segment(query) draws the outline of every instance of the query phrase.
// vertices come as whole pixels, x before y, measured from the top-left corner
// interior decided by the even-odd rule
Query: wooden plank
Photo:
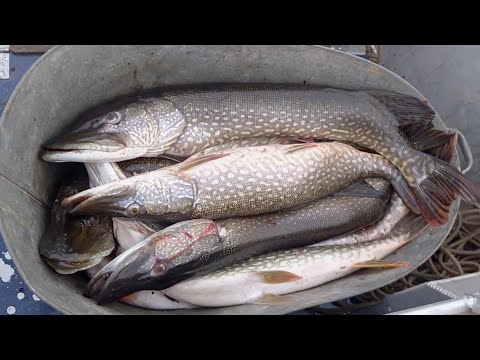
[[[55,45],[9,45],[10,47],[10,51],[13,53],[23,53],[27,54],[40,53],[44,53],[52,47]]]

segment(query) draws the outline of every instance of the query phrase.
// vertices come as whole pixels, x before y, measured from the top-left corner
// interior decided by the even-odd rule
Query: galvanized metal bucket
[[[11,97],[0,120],[0,229],[10,253],[26,283],[47,303],[66,314],[282,314],[359,294],[387,284],[398,279],[418,266],[434,253],[448,234],[458,210],[458,200],[451,208],[450,221],[442,227],[432,228],[388,258],[394,260],[408,260],[412,265],[408,268],[379,271],[361,271],[339,280],[308,290],[296,293],[292,304],[272,306],[246,305],[222,308],[179,311],[147,311],[119,303],[101,307],[82,295],[85,279],[80,276],[65,276],[57,274],[42,261],[38,253],[38,242],[47,225],[50,205],[61,175],[72,165],[47,163],[37,157],[41,144],[61,132],[74,121],[79,114],[108,100],[119,96],[172,84],[186,84],[216,82],[243,82],[304,83],[351,89],[372,89],[389,90],[416,96],[422,95],[399,76],[367,60],[328,48],[308,46],[99,46],[58,46],[51,49],[36,62],[18,85]],[[438,128],[446,129],[438,115],[433,122]]]

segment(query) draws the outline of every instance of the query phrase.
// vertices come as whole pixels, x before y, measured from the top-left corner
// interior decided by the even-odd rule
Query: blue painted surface
[[[0,279],[0,315],[5,315],[9,314],[16,315],[37,314],[42,315],[59,314],[58,312],[37,298],[25,283],[17,271],[15,266],[8,253],[1,234],[0,235],[0,274],[2,275]],[[18,55],[10,54],[10,78],[7,80],[0,80],[0,113],[2,113],[9,98],[15,87],[21,79],[24,74],[39,57],[39,55]],[[13,268],[14,274],[9,276]]]

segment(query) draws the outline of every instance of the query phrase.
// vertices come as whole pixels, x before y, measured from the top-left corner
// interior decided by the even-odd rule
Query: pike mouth
[[[75,162],[90,163],[119,162],[144,156],[147,153],[148,149],[142,148],[132,148],[128,147],[118,148],[117,150],[93,149],[85,149],[75,148],[69,149],[45,148],[40,151],[40,156],[43,161],[60,163],[63,162]]]
[[[110,151],[114,151],[127,146],[124,137],[117,133],[103,133],[99,132],[95,129],[90,129],[88,130],[77,131],[64,135],[60,136],[44,144],[44,149],[57,151],[66,150],[89,150]]]
[[[89,298],[94,298],[98,296],[107,282],[109,278],[113,272],[111,270],[110,272],[106,272],[99,276],[95,276],[88,284],[84,291],[84,296],[88,297]]]
[[[82,149],[73,148],[71,149],[64,149],[44,147],[44,150],[50,152],[68,152],[77,150],[77,151]]]
[[[113,289],[110,285],[113,280],[122,280],[121,275],[126,273],[126,283],[122,282],[121,287],[122,296],[114,299],[117,300],[124,296],[131,294],[129,290],[131,287],[135,287],[135,279],[139,276],[143,275],[145,271],[147,272],[154,263],[146,264],[151,257],[152,251],[152,243],[143,241],[129,249],[111,261],[94,276],[87,285],[84,293],[87,297],[96,299],[97,301],[102,299],[105,292],[108,294],[108,298],[114,294],[109,293],[119,284],[115,281]],[[129,266],[134,261],[138,264],[144,266]],[[147,269],[142,268],[147,264]],[[130,269],[133,273],[129,273]]]
[[[147,151],[144,149],[137,149],[129,147],[125,139],[119,134],[111,134],[97,133],[93,130],[84,130],[86,131],[74,132],[57,138],[43,145],[40,156],[43,160],[53,162],[66,162],[70,161],[77,162],[112,162],[124,160],[128,158],[137,157],[142,155]]]
[[[66,144],[62,146],[57,144],[51,145],[52,146],[46,145],[43,146],[43,150],[46,152],[62,152],[83,151],[87,151],[110,152],[114,152],[125,148],[127,146],[122,143],[112,143],[105,145],[91,143],[73,144]]]
[[[64,275],[68,275],[73,274],[80,271],[86,270],[95,266],[101,262],[102,258],[96,258],[88,260],[78,261],[61,261],[44,258],[47,263],[58,273]]]
[[[68,209],[69,213],[83,215],[102,215],[109,214],[121,216],[124,215],[125,207],[120,204],[121,201],[133,195],[135,190],[130,186],[126,184],[112,183],[85,190],[65,199],[61,203],[62,208]]]

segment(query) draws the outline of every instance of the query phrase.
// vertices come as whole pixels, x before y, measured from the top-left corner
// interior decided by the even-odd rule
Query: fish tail
[[[421,99],[408,95],[385,91],[367,91],[365,92],[374,98],[384,106],[395,118],[399,126],[402,126],[412,124],[427,124],[431,123],[435,116],[435,113],[426,100],[427,99]]]
[[[440,226],[444,224],[448,221],[450,205],[458,198],[470,203],[478,205],[480,198],[480,190],[458,170],[447,163],[426,154],[423,154],[429,158],[430,163],[428,168],[431,169],[427,177],[423,178],[419,183],[412,186],[416,196],[418,206],[426,219],[433,226]]]

